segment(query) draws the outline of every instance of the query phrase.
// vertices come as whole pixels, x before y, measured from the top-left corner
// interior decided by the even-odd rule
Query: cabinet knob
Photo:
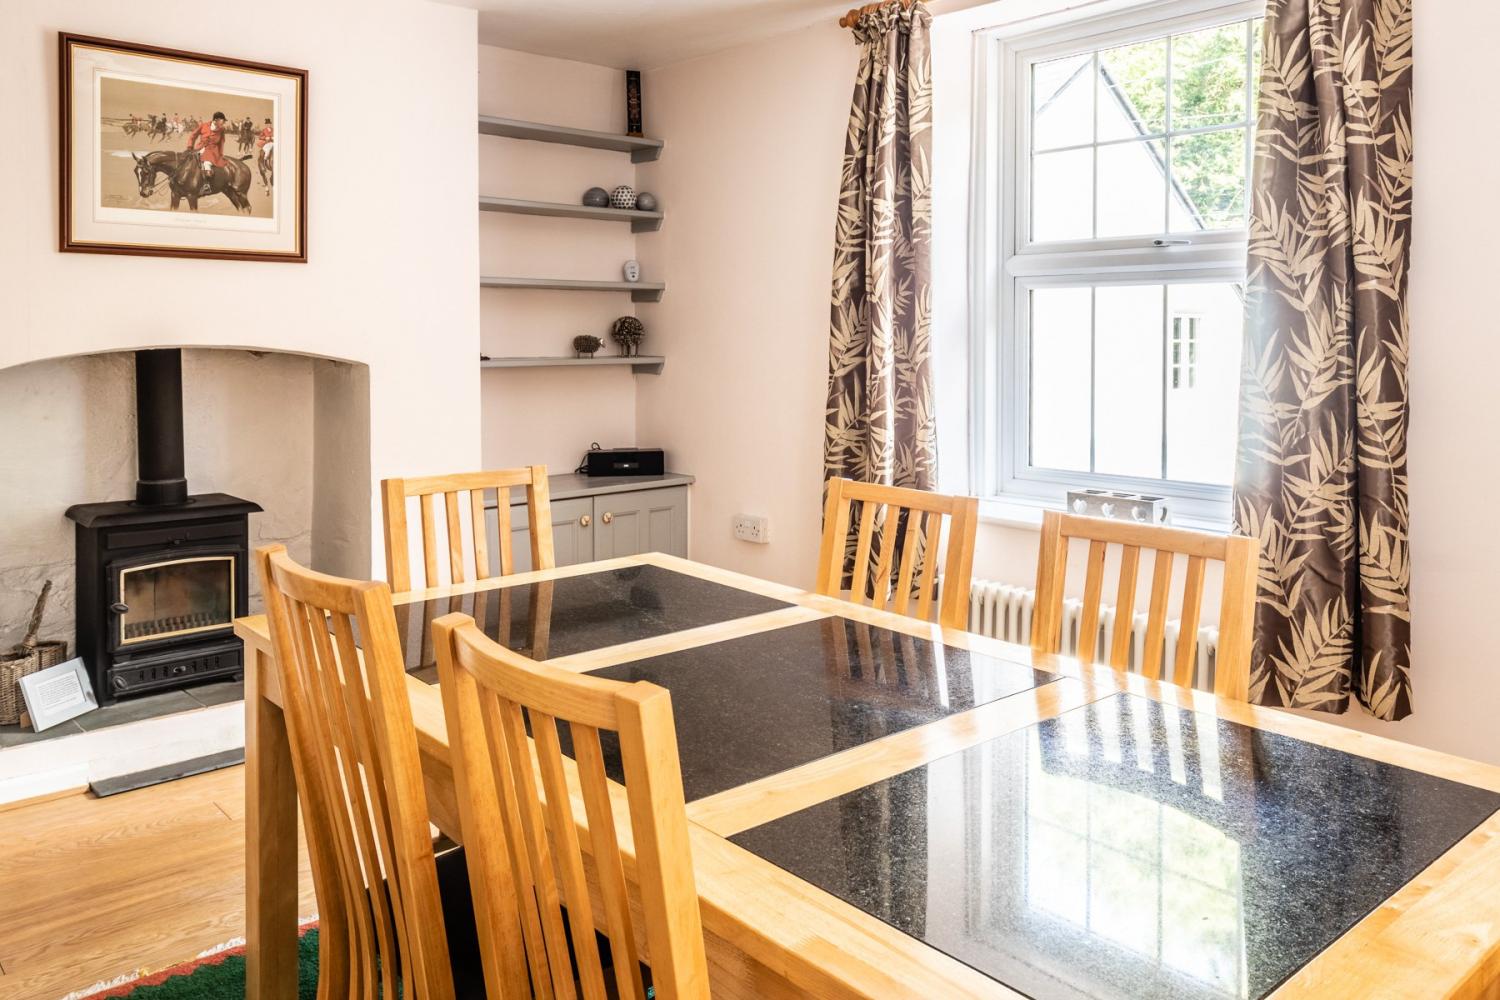
[[[606,512],[601,515],[601,519],[603,523],[607,525],[612,523],[612,512]]]
[[[592,520],[590,515],[586,514],[580,517],[579,522],[580,526],[586,528],[590,526]]]

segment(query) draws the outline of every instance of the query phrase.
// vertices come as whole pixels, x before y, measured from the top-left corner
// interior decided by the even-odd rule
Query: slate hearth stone
[[[550,581],[484,590],[455,597],[396,605],[395,613],[408,670],[428,683],[438,683],[429,622],[453,611],[472,615],[485,633],[507,647],[536,659],[550,659],[790,607],[789,603],[647,564],[565,577]]]
[[[1055,998],[1259,998],[1266,995],[1500,808],[1498,794],[1127,695],[1116,695],[735,835],[735,843],[1028,996]]]
[[[69,720],[38,733],[28,726],[24,727],[18,724],[0,726],[0,750],[12,747],[25,745],[59,737],[80,734],[85,731],[78,726],[75,720]]]
[[[593,671],[591,675],[628,682],[647,680],[671,692],[686,797],[689,802],[905,730],[1059,680],[1059,675],[834,616]],[[622,779],[616,736],[602,733],[607,768],[616,780]]]
[[[90,791],[98,798],[135,790],[244,763],[245,753],[243,746],[229,750],[155,768],[99,780],[90,783]]]
[[[95,731],[119,725],[202,708],[201,704],[186,690],[173,690],[120,701],[112,705],[104,706],[79,717],[75,720],[84,731]]]

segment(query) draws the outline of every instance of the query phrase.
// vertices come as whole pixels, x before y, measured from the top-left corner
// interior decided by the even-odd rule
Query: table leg
[[[297,795],[286,724],[282,709],[265,695],[266,673],[273,668],[270,653],[246,643],[246,702],[246,967],[248,1000],[280,1000],[297,995],[298,942],[297,937],[298,876]]]

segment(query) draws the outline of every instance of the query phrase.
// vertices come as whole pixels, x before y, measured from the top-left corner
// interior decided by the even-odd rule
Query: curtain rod
[[[877,2],[868,3],[860,7],[851,9],[838,20],[839,27],[846,28],[853,27],[860,17],[865,14],[879,9],[892,0],[877,0]],[[914,0],[898,0],[903,8],[909,8]]]

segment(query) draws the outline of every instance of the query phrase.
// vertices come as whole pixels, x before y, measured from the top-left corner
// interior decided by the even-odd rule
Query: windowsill
[[[1043,514],[1047,510],[1062,510],[1061,504],[1020,497],[990,497],[980,499],[980,522],[1024,530],[1039,531]],[[1217,533],[1228,533],[1232,531],[1232,524],[1228,518],[1222,518],[1180,515],[1173,515],[1170,526]]]

